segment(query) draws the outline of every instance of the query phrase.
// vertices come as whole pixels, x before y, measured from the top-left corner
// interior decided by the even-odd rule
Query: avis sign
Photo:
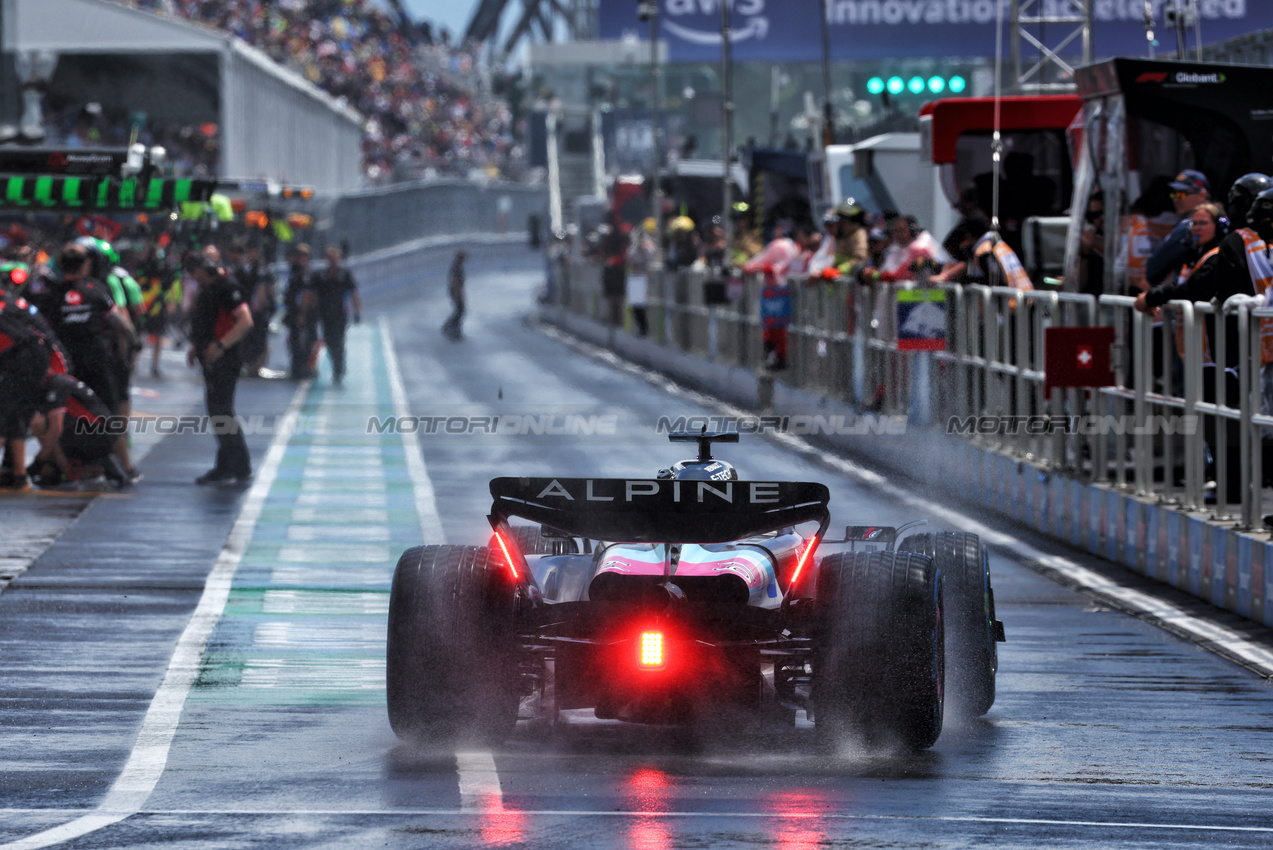
[[[719,46],[722,41],[720,29],[720,6],[718,0],[666,0],[665,17],[662,24],[667,32],[691,44]],[[731,46],[750,39],[763,40],[769,32],[769,18],[765,13],[765,0],[741,0],[731,3]],[[705,15],[709,20],[702,20]]]
[[[1010,21],[1015,0],[731,0],[730,11],[731,42],[737,61],[816,62],[821,58],[821,18],[825,14],[832,57],[843,60],[892,59],[915,57],[987,58],[995,56],[997,20]],[[719,60],[721,40],[721,0],[657,0],[659,37],[667,42],[672,62],[708,62]],[[1141,55],[1145,48],[1145,0],[1091,0],[1093,52],[1099,56]],[[1195,4],[1206,42],[1214,43],[1273,27],[1273,3],[1268,0],[1200,0]],[[636,0],[598,0],[598,28],[600,39],[647,38],[649,26],[638,21]],[[1039,0],[1030,7],[1039,14],[1071,13],[1080,3],[1070,0]],[[1154,24],[1164,32],[1164,0],[1151,1]]]

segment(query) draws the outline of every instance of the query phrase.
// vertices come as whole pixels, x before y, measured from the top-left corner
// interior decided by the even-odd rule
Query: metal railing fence
[[[798,388],[848,403],[861,412],[908,415],[910,427],[933,427],[1058,473],[1107,485],[1189,511],[1208,512],[1248,529],[1261,526],[1263,476],[1262,429],[1273,428],[1273,416],[1261,414],[1261,320],[1273,317],[1251,299],[1235,298],[1223,310],[1208,303],[1170,302],[1156,317],[1137,312],[1131,297],[945,284],[945,350],[929,352],[900,350],[895,336],[897,293],[904,287],[791,276],[793,315],[787,331],[788,364],[776,377]],[[732,366],[763,370],[759,277],[747,276],[726,285],[727,304],[706,302],[707,272],[651,274],[647,301],[648,335],[657,344]],[[1048,327],[1113,327],[1111,357],[1114,385],[1100,388],[1053,388],[1045,395],[1045,332]],[[568,293],[559,292],[558,305],[605,323],[610,309],[600,290],[600,269],[586,264],[573,265]],[[1225,363],[1229,333],[1239,333],[1237,363]]]

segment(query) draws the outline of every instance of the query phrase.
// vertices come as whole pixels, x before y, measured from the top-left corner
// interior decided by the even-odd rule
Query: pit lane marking
[[[837,812],[717,812],[628,810],[622,811],[551,809],[505,809],[526,817],[610,818],[727,820],[733,818],[779,820],[859,822],[922,822],[1094,828],[1132,830],[1193,831],[1213,833],[1261,834],[1273,835],[1273,826],[1241,826],[1237,825],[1138,822],[981,816],[877,814],[849,814]],[[491,808],[468,809],[462,806],[458,809],[293,809],[288,810],[236,808],[214,809],[141,809],[134,814],[145,816],[228,816],[233,817],[256,816],[282,817],[295,816],[363,816],[367,817],[482,816],[490,814]],[[0,808],[0,815],[35,816],[72,815],[82,810]],[[14,845],[0,845],[5,850]]]
[[[488,751],[464,751],[456,753],[456,759],[461,799],[461,812],[485,812],[496,806],[502,806],[502,790],[492,753]]]
[[[434,489],[425,464],[417,435],[406,431],[400,431],[424,543],[429,544],[441,544],[447,542],[437,507]],[[393,345],[392,332],[387,318],[382,315],[378,321],[384,360],[389,379],[395,417],[402,419],[410,415],[405,389]]]
[[[339,541],[372,543],[379,542],[388,542],[391,538],[390,529],[384,524],[333,524],[319,525],[287,525],[285,534],[288,541],[297,542],[318,542]]]
[[[334,522],[349,523],[363,523],[373,525],[387,525],[390,519],[388,509],[368,508],[346,508],[342,510],[326,510],[320,511],[312,507],[292,509],[291,514],[292,522],[301,524]],[[334,504],[339,504],[339,500],[332,500]]]
[[[319,508],[328,506],[341,507],[346,507],[350,504],[351,498],[348,494],[337,489],[333,489],[329,491],[313,492],[303,487],[296,500],[297,506],[312,508]],[[387,508],[388,504],[387,494],[383,491],[378,493],[372,492],[359,492],[356,497],[357,502],[361,507],[374,508]]]
[[[0,850],[34,850],[69,841],[122,821],[140,811],[163,773],[186,700],[199,673],[200,662],[209,639],[228,601],[233,579],[276,478],[311,383],[307,380],[298,385],[284,416],[284,425],[272,440],[263,463],[227,539],[207,579],[199,603],[179,639],[165,675],[147,711],[135,743],[124,768],[96,809],[70,822],[0,846]]]
[[[435,494],[424,460],[417,433],[400,430],[424,543],[445,543],[445,534],[437,508]],[[457,753],[457,769],[463,807],[481,807],[503,806],[499,780],[493,757],[489,751]],[[392,332],[386,317],[381,316],[379,322],[384,359],[389,377],[395,415],[401,419],[410,415],[404,386],[392,342]]]
[[[281,563],[312,563],[319,564],[336,562],[349,563],[383,564],[392,559],[389,546],[384,546],[332,543],[317,547],[310,545],[283,546],[279,548],[277,558]]]
[[[1116,608],[1141,618],[1177,635],[1191,640],[1268,679],[1273,677],[1273,653],[1230,628],[1195,617],[1179,606],[1132,588],[1125,587],[1063,556],[1045,553],[1028,544],[954,509],[903,490],[883,475],[861,467],[832,453],[816,447],[803,438],[789,434],[767,433],[764,437],[802,455],[813,458],[868,487],[886,492],[892,497],[924,513],[940,518],[954,526],[977,534],[992,548],[1009,552],[1022,564],[1067,585],[1094,595]],[[616,369],[638,377],[658,389],[730,416],[751,416],[749,412],[712,396],[683,386],[660,374],[649,372],[609,351],[541,323],[537,326],[546,335]]]

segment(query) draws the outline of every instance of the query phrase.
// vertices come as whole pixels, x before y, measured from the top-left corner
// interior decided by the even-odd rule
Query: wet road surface
[[[71,496],[0,500],[8,540],[41,552],[0,595],[0,847],[550,847],[1074,847],[1273,846],[1273,693],[1261,676],[1040,575],[1002,546],[991,555],[996,601],[1009,641],[1000,645],[999,699],[983,720],[952,718],[932,751],[905,755],[819,748],[807,723],[748,736],[725,725],[688,731],[623,725],[575,712],[555,731],[525,724],[497,751],[429,752],[403,746],[390,731],[384,709],[384,639],[390,574],[399,551],[420,542],[482,543],[489,533],[487,480],[495,475],[650,476],[682,453],[657,431],[659,418],[719,412],[570,347],[524,323],[538,281],[536,260],[515,247],[471,262],[466,340],[452,344],[437,332],[447,310],[442,266],[407,300],[369,305],[367,323],[350,331],[346,387],[254,381],[240,383],[239,413],[262,417],[250,441],[258,478],[249,489],[203,489],[191,484],[212,459],[211,436],[174,433],[148,447],[145,481],[130,494],[92,500]],[[719,450],[746,478],[822,480],[831,488],[834,523],[899,524],[918,517],[913,496],[867,485],[781,442],[756,439]],[[198,408],[197,384],[173,375],[148,402],[160,412]],[[459,425],[460,417],[497,416],[512,424],[498,435]],[[388,416],[420,417],[411,434],[383,427]],[[1063,549],[1058,554],[1096,571],[1101,563]],[[1005,525],[998,533],[1048,547]]]

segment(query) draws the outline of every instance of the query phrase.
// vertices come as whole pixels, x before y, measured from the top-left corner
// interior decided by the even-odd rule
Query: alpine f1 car
[[[387,693],[390,724],[403,739],[500,741],[510,733],[521,714],[555,722],[563,710],[593,708],[597,717],[652,724],[687,723],[737,709],[794,720],[801,709],[820,731],[917,749],[932,746],[941,732],[946,698],[962,716],[982,716],[993,704],[1001,625],[996,619],[986,549],[974,534],[914,533],[896,545],[900,529],[850,525],[843,540],[827,541],[829,491],[820,483],[739,480],[732,466],[711,456],[712,442],[737,442],[738,434],[673,433],[672,441],[698,441],[698,458],[677,463],[654,479],[498,478],[490,481],[492,538],[486,546],[421,546],[404,552],[393,577],[388,626]],[[819,548],[833,544],[850,550],[819,556]],[[513,517],[535,525],[511,525]]]

